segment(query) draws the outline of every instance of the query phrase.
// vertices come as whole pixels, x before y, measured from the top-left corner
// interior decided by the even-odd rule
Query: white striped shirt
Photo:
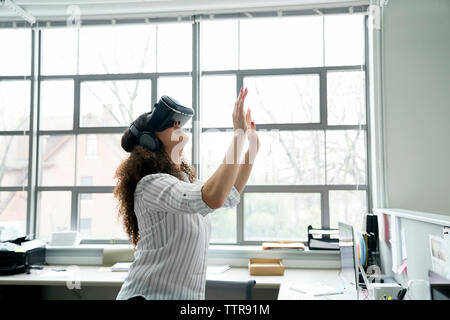
[[[185,173],[184,182],[171,175],[163,173],[146,175],[137,184],[134,196],[134,206],[138,224],[140,239],[137,244],[134,261],[116,299],[128,299],[135,296],[142,296],[149,300],[170,299],[176,300],[181,299],[191,300],[204,298],[205,293],[207,252],[209,244],[211,225],[207,214],[213,211],[202,199],[201,191],[203,184],[200,180],[190,183]],[[237,205],[240,199],[238,191],[233,187],[223,207],[233,207]]]

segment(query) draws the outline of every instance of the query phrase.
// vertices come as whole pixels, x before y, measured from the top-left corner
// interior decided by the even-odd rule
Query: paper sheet
[[[317,283],[303,284],[295,284],[291,285],[291,289],[302,293],[311,295],[316,296],[332,295],[339,294],[343,294],[344,292],[343,290],[337,289],[322,283],[318,282]]]

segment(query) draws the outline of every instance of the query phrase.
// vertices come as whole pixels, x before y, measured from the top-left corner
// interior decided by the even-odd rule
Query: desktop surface
[[[295,291],[290,288],[292,284],[305,283],[313,284],[318,282],[333,286],[339,287],[343,281],[339,277],[339,269],[317,269],[295,268],[286,268],[284,276],[251,276],[247,267],[233,267],[222,273],[207,273],[206,278],[208,280],[241,281],[256,280],[255,288],[264,288],[279,289],[278,300],[290,300],[315,299],[315,298]],[[41,270],[31,270],[31,274],[20,274],[8,276],[0,276],[0,285],[29,285],[52,286],[66,286],[67,282],[70,277],[69,273],[71,272],[67,265],[52,265],[46,266]],[[112,272],[110,267],[96,266],[86,266],[79,266],[81,287],[120,287],[123,283],[128,272]],[[329,297],[332,299],[353,299],[354,297],[345,295]],[[321,297],[321,299],[326,299],[326,297]]]

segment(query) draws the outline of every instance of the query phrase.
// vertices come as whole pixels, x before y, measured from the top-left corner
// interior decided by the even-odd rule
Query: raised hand
[[[245,98],[248,92],[247,88],[244,91],[241,87],[240,92],[240,93],[235,103],[234,109],[232,114],[233,122],[233,126],[235,130],[240,129],[241,129],[245,132],[246,132],[248,127],[247,124],[244,112],[244,106]]]
[[[254,121],[251,115],[251,110],[249,107],[247,110],[246,117],[246,121],[248,129],[247,133],[249,144],[249,151],[251,155],[250,159],[253,160],[259,150],[260,143],[258,135],[256,130],[256,126]],[[249,162],[252,163],[254,162]]]

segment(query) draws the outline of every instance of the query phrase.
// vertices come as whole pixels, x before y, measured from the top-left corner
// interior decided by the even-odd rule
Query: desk
[[[31,274],[21,274],[5,276],[0,276],[0,285],[24,285],[47,286],[66,286],[67,281],[78,279],[82,288],[85,287],[113,287],[120,288],[127,276],[127,272],[111,272],[109,267],[95,266],[83,266],[75,267],[50,265],[52,266],[44,266],[44,270],[31,270]],[[256,288],[270,288],[279,289],[278,300],[314,299],[315,298],[290,289],[291,285],[297,283],[314,283],[321,282],[329,285],[338,287],[340,283],[338,275],[339,270],[333,269],[285,269],[285,276],[255,276],[249,275],[248,269],[243,267],[234,267],[220,274],[207,273],[206,280],[242,281],[256,280]],[[333,299],[344,297],[333,296],[329,296]],[[65,269],[68,271],[54,271],[60,269]]]

